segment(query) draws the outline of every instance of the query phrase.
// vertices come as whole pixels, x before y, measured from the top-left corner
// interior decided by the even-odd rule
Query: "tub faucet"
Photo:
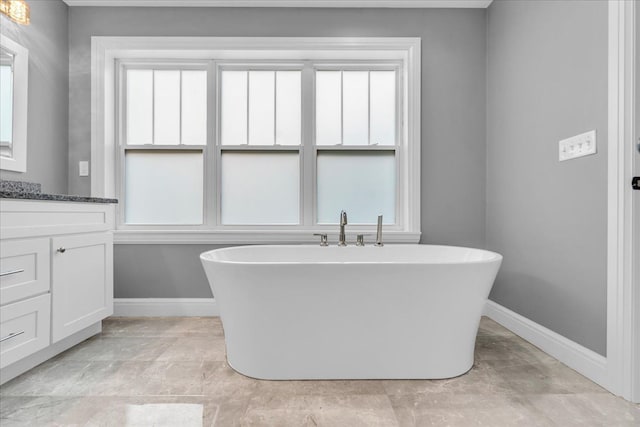
[[[376,243],[373,245],[379,247],[385,246],[384,245],[382,241],[382,231],[383,215],[379,215],[377,220],[377,224]]]
[[[345,225],[347,225],[347,214],[343,209],[340,214],[340,218],[339,225],[340,226],[339,237],[338,246],[346,246]]]

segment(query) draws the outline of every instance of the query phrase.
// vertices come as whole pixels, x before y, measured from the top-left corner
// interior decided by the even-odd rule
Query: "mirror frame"
[[[24,47],[5,35],[0,34],[0,46],[14,55],[13,82],[13,117],[12,140],[12,157],[0,157],[0,169],[17,172],[26,172],[27,168],[27,117],[28,95],[28,50]]]

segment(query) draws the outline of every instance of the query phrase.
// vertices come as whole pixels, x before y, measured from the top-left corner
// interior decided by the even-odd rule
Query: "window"
[[[123,181],[121,188],[122,208],[125,224],[154,225],[204,225],[204,151],[207,144],[207,74],[206,65],[190,64],[161,65],[147,64],[142,65],[130,64],[121,67],[124,98],[121,102],[122,108],[120,133],[122,137],[121,150]]]
[[[270,50],[200,49],[190,53],[187,42],[183,50],[138,49],[117,48],[113,71],[106,65],[104,74],[114,73],[115,112],[113,136],[116,196],[121,200],[116,241],[135,242],[210,242],[214,243],[311,242],[314,231],[336,234],[340,209],[349,212],[348,234],[373,233],[378,215],[383,215],[387,241],[417,241],[419,237],[419,103],[419,96],[409,96],[420,82],[416,75],[415,40],[403,41],[402,48],[357,51],[322,48],[310,43],[311,49],[286,49],[287,43],[276,43]],[[109,146],[108,111],[105,107],[105,147]],[[105,94],[110,85],[104,80]]]
[[[219,143],[220,193],[219,201],[220,225],[301,225],[301,162],[302,70],[291,65],[271,66],[226,66],[222,64],[217,67],[220,85],[219,97],[220,101],[219,121],[220,125]]]

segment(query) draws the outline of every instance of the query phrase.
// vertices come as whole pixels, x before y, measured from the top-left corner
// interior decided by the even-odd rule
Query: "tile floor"
[[[250,379],[234,372],[225,362],[223,331],[218,318],[112,318],[105,320],[102,333],[0,387],[0,423],[1,427],[18,426],[80,425],[103,426],[161,425],[176,426],[346,426],[640,426],[640,405],[634,405],[612,395],[489,319],[483,318],[477,341],[475,367],[462,377],[447,380],[351,381],[264,381]]]

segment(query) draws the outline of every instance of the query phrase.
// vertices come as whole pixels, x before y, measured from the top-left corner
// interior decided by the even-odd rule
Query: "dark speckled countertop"
[[[13,199],[36,200],[61,201],[70,202],[101,203],[118,203],[117,199],[89,197],[74,195],[50,194],[42,193],[40,184],[16,181],[3,181],[0,181],[0,199]]]

